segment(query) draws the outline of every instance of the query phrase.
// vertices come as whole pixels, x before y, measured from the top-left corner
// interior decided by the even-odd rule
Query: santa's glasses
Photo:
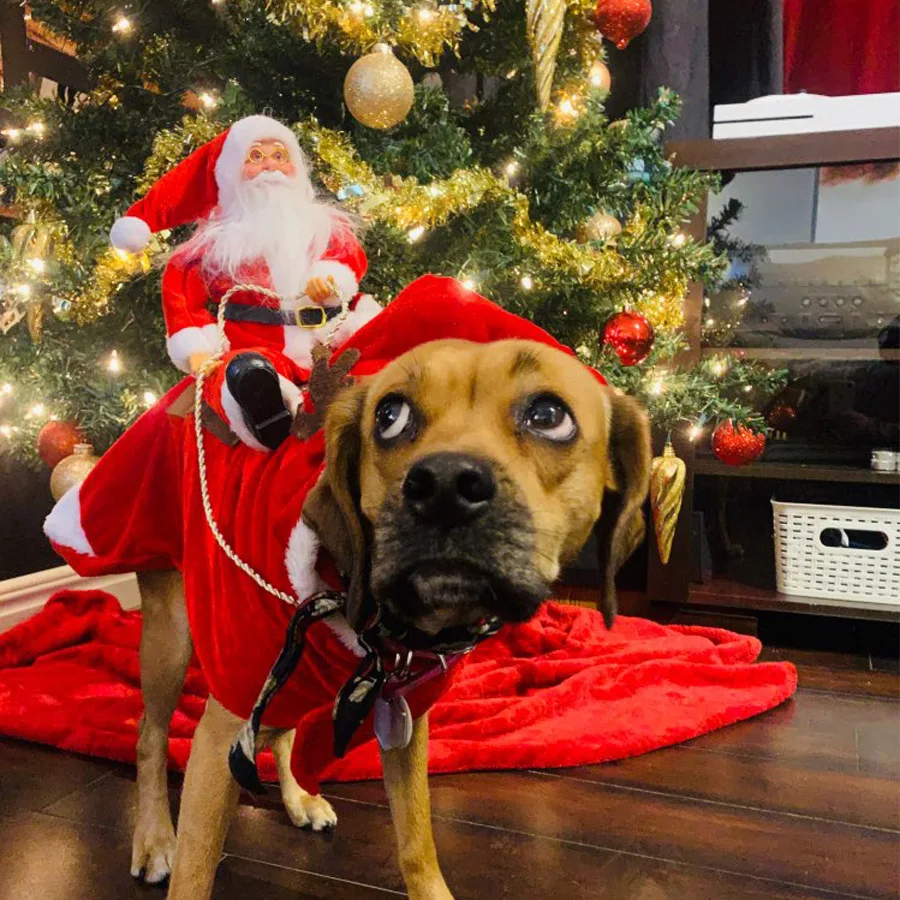
[[[272,159],[275,163],[282,164],[289,162],[290,156],[288,151],[282,143],[274,142],[268,150],[262,146],[258,145],[253,146],[249,151],[246,157],[245,162],[257,165],[261,164],[267,159]]]

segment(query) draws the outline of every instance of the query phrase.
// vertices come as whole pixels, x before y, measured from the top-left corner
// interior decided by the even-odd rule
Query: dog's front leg
[[[211,896],[216,870],[221,857],[227,831],[239,799],[239,789],[230,772],[228,761],[229,749],[243,722],[210,697],[194,737],[183,787],[173,867],[168,900],[208,900]]]
[[[406,748],[381,752],[385,780],[398,846],[400,868],[411,900],[453,900],[439,867],[432,831],[430,802],[427,775],[428,727],[427,716],[423,716],[414,722],[412,739]]]

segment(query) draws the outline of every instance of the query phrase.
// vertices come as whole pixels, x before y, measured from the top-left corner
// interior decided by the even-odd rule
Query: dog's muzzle
[[[462,453],[439,453],[417,460],[405,474],[400,502],[387,504],[374,528],[372,586],[376,598],[394,614],[428,632],[471,623],[485,616],[498,616],[506,621],[522,621],[532,617],[550,589],[534,568],[534,527],[527,507],[516,496],[513,483],[488,460]]]

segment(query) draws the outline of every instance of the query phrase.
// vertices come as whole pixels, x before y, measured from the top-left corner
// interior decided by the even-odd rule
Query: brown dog
[[[362,384],[347,389],[333,404],[326,417],[327,463],[325,474],[305,502],[303,516],[349,578],[347,616],[354,629],[372,602],[428,634],[495,615],[510,622],[527,620],[549,594],[561,568],[577,554],[595,529],[603,568],[600,607],[609,623],[615,613],[614,575],[627,548],[630,527],[646,496],[650,458],[649,429],[645,414],[633,400],[601,385],[581,363],[552,347],[520,340],[485,344],[448,340],[419,346]],[[211,698],[196,735],[185,780],[169,900],[202,900],[209,895],[238,791],[227,769],[228,750],[242,723]],[[136,860],[142,862],[139,844],[161,846],[152,836],[172,832],[167,808],[163,812],[166,710],[174,707],[185,662],[183,649],[151,658],[161,639],[160,621],[177,630],[187,627],[177,614],[177,589],[163,581],[145,582],[146,653],[142,653],[147,711],[139,756],[139,808],[135,844]],[[408,747],[383,752],[384,774],[398,842],[401,869],[412,900],[448,900],[451,896],[438,866],[431,830],[427,778],[427,716],[416,721]],[[303,794],[286,769],[292,735],[269,733],[261,740],[274,742],[285,800],[293,817],[331,822],[323,799]]]

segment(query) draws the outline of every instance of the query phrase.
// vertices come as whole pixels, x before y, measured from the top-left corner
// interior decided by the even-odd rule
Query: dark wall
[[[43,519],[54,505],[49,489],[49,470],[33,471],[5,455],[0,455],[0,580],[62,565],[63,561],[52,550],[41,529]]]

